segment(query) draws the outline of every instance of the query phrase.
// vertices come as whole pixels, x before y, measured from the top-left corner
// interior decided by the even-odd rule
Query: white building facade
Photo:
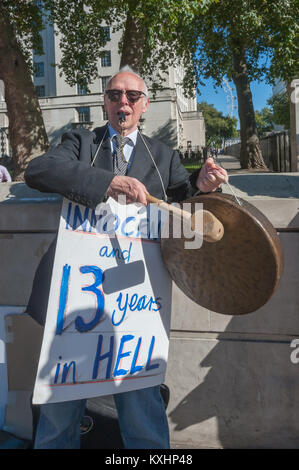
[[[85,89],[67,84],[58,67],[53,65],[59,63],[61,58],[61,51],[59,45],[59,36],[55,35],[53,26],[46,24],[44,29],[41,33],[43,44],[43,55],[33,54],[34,71],[34,83],[39,100],[47,133],[51,144],[55,145],[59,142],[62,134],[79,126],[83,126],[91,129],[103,125],[108,121],[104,108],[104,92],[107,80],[119,70],[120,58],[118,51],[118,43],[122,32],[120,31],[112,34],[107,26],[108,41],[105,48],[105,54],[98,62],[98,72],[99,76],[89,87],[89,94]],[[154,98],[149,88],[150,107],[142,117],[140,123],[140,130],[149,136],[158,138],[174,148],[182,150],[187,147],[199,150],[205,145],[205,128],[202,113],[196,110],[196,93],[192,99],[184,97],[181,83],[184,72],[182,68],[169,67],[169,73],[163,89]],[[2,94],[0,89],[0,128],[7,129],[8,123],[5,101],[5,93],[2,86]],[[8,152],[7,143],[1,150]]]

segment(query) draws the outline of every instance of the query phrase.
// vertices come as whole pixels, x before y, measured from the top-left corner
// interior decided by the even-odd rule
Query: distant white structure
[[[234,102],[235,98],[233,94],[233,90],[229,83],[229,81],[225,78],[223,76],[222,83],[222,87],[224,91],[226,99],[226,101],[228,112],[229,117],[232,118],[234,117],[234,113],[235,107]]]
[[[276,79],[274,86],[272,88],[272,96],[274,97],[275,95],[284,94],[286,91],[286,87],[285,82],[279,79]],[[284,130],[284,126],[280,125],[274,123],[273,127],[274,129],[274,131],[282,131]]]
[[[290,135],[291,157],[293,171],[298,171],[299,167],[299,78],[291,80],[293,81],[290,84]],[[280,93],[286,92],[286,83],[280,80],[276,80],[275,84],[272,90],[274,96]],[[283,126],[274,125],[274,130],[279,131],[284,130]]]
[[[45,28],[41,33],[43,44],[43,55],[33,53],[34,73],[34,84],[39,100],[47,133],[52,144],[58,143],[63,132],[82,126],[92,129],[105,124],[107,118],[104,108],[104,92],[107,80],[119,70],[120,58],[118,51],[118,43],[122,32],[110,33],[110,28],[105,25],[109,39],[106,45],[104,55],[98,62],[99,77],[89,86],[90,92],[86,94],[86,89],[78,86],[69,86],[66,82],[64,76],[60,76],[60,69],[52,64],[60,63],[61,51],[59,45],[59,36],[55,35],[53,26],[46,24]],[[157,93],[155,99],[149,91],[151,104],[146,114],[144,114],[140,122],[140,130],[149,136],[158,138],[174,148],[202,148],[205,144],[205,128],[203,114],[197,110],[196,95],[195,90],[193,99],[184,97],[181,84],[184,73],[183,67],[170,67],[163,91]],[[0,127],[7,127],[8,123],[3,93],[0,97]]]

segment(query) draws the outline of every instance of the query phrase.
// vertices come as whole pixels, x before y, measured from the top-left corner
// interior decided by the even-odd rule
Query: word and
[[[122,250],[117,248],[109,248],[107,245],[103,245],[99,251],[99,256],[102,257],[111,258],[115,258],[129,262],[130,260],[132,247],[132,243],[131,241],[129,247],[126,251],[126,249]]]

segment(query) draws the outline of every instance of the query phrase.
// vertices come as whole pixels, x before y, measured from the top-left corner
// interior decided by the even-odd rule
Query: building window
[[[111,51],[104,51],[101,58],[101,66],[104,67],[110,67],[111,65]]]
[[[106,111],[103,105],[102,110],[103,119],[104,121],[108,120],[108,116]]]
[[[34,76],[37,77],[44,77],[44,62],[35,62],[34,65]]]
[[[39,35],[40,37],[40,48],[37,48],[33,50],[33,54],[36,55],[44,55],[44,46],[43,39],[41,35]]]
[[[44,97],[45,95],[45,86],[43,85],[39,85],[41,86],[35,86],[35,90],[38,97]]]
[[[106,26],[102,27],[102,29],[105,34],[107,41],[110,41],[111,39],[110,31],[110,27],[109,26]]]
[[[77,84],[77,94],[79,95],[83,95],[87,94],[87,87],[88,86],[84,85]]]
[[[103,76],[105,77],[101,77],[102,90],[103,94],[105,90],[108,83],[111,78],[111,76]]]
[[[90,108],[88,107],[79,107],[78,109],[77,107],[78,122],[81,123],[86,123],[90,122]]]

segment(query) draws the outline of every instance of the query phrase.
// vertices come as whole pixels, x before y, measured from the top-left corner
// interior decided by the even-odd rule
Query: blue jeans
[[[135,391],[126,392],[114,395],[115,402],[118,413],[120,430],[125,448],[132,449],[169,449],[169,432],[168,425],[164,403],[161,395],[159,386],[155,386]],[[84,414],[86,399],[65,402],[44,404],[40,408],[40,416],[37,428],[34,449],[80,449],[80,421]]]

